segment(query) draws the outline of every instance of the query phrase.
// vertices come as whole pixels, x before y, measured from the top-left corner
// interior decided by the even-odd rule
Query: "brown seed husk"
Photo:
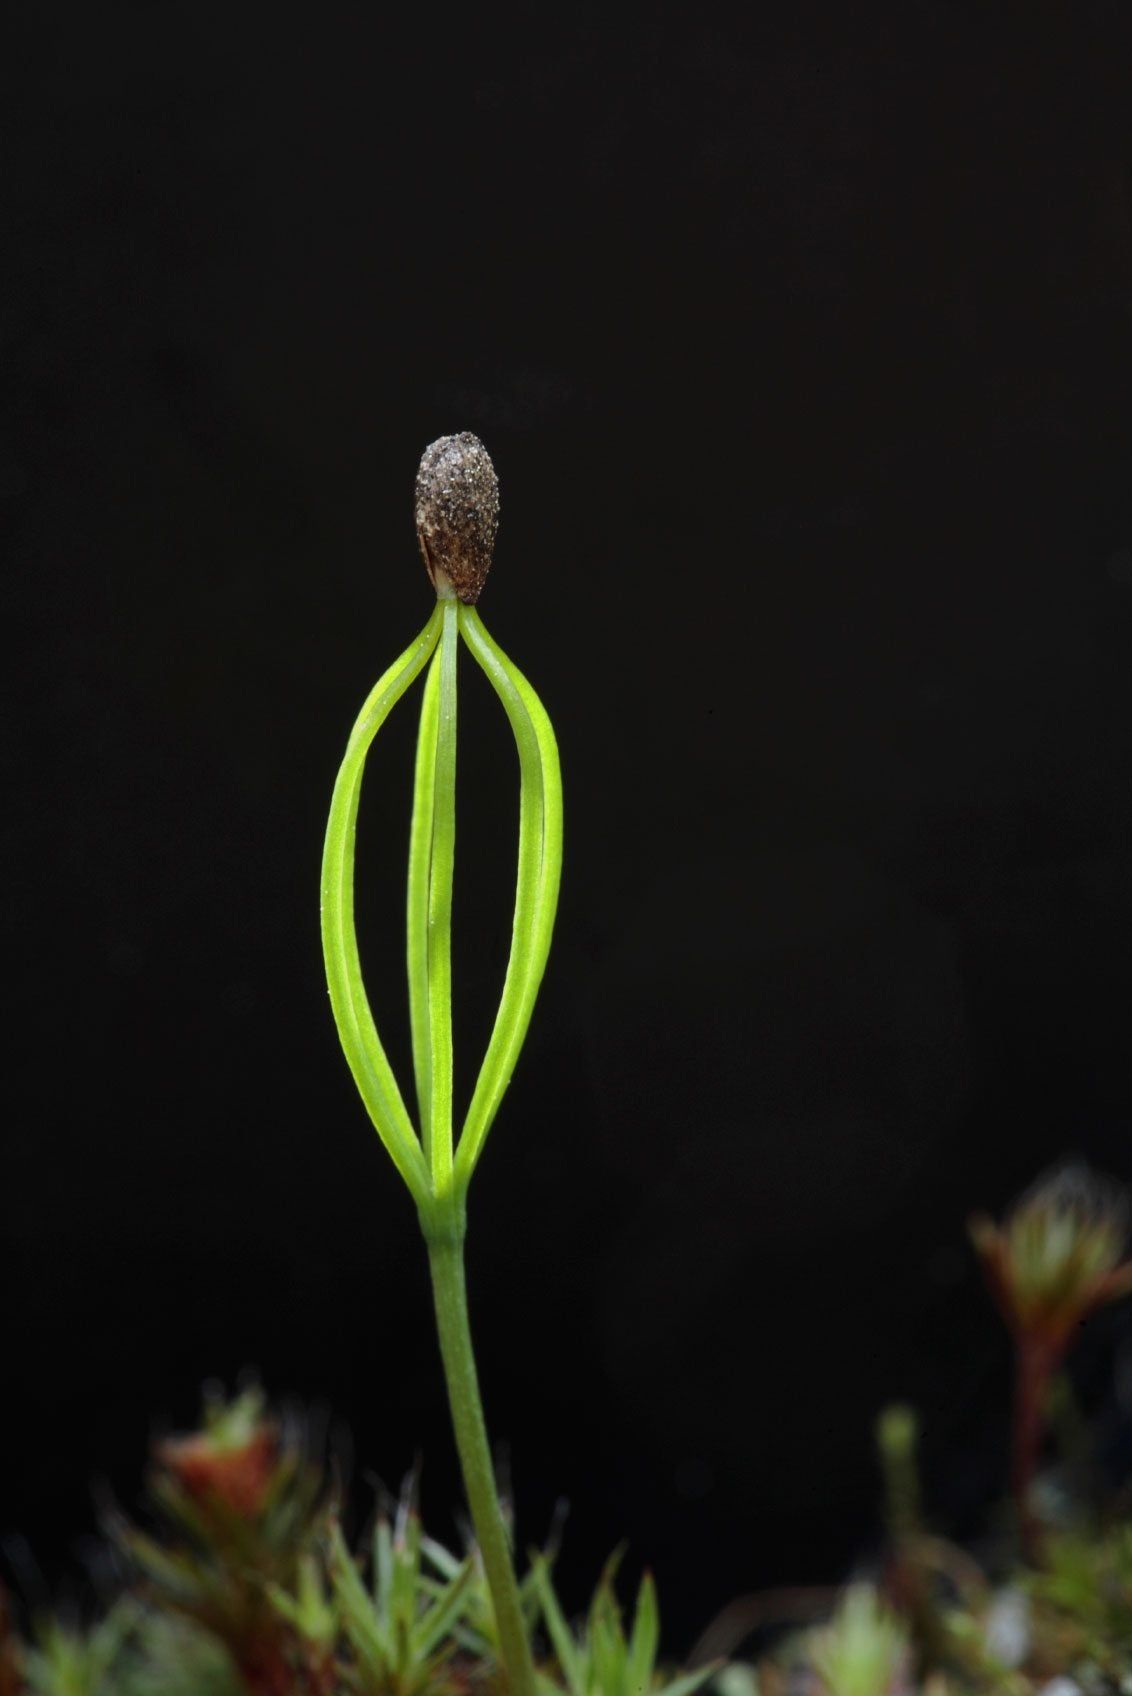
[[[498,483],[492,462],[480,439],[468,431],[436,439],[424,452],[418,470],[415,489],[415,521],[420,548],[428,574],[439,595],[449,584],[460,602],[470,605],[476,603],[490,569],[499,515]]]

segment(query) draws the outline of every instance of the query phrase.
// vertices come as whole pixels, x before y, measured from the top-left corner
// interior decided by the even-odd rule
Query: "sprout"
[[[1000,1227],[983,1214],[971,1219],[970,1231],[992,1291],[1013,1333],[1041,1336],[1050,1348],[1062,1350],[1084,1318],[1097,1308],[1132,1291],[1132,1262],[1123,1261],[1127,1234],[1127,1197],[1119,1187],[1078,1163],[1058,1168],[1038,1180],[1012,1207]]]
[[[976,1215],[968,1226],[990,1290],[1010,1330],[1015,1346],[1015,1390],[1011,1464],[1012,1490],[1024,1545],[1031,1558],[1039,1557],[1039,1529],[1030,1500],[1032,1482],[1038,1464],[1050,1384],[1082,1322],[1098,1308],[1132,1291],[1132,1261],[1125,1260],[1127,1204],[1123,1190],[1078,1163],[1059,1168],[1038,1180],[1011,1208],[1001,1226],[984,1215]]]
[[[811,1638],[810,1658],[829,1696],[885,1696],[903,1685],[909,1658],[908,1640],[903,1626],[870,1584],[862,1583],[849,1587],[832,1621]]]
[[[279,1452],[279,1433],[275,1423],[265,1418],[262,1393],[253,1388],[229,1404],[214,1401],[207,1406],[204,1431],[164,1441],[157,1449],[158,1463],[173,1475],[188,1495],[204,1502],[218,1501],[239,1517],[256,1518],[268,1497]]]
[[[417,477],[415,512],[420,551],[439,600],[421,634],[378,681],[353,728],[333,793],[322,862],[322,935],[330,999],[344,1053],[373,1124],[416,1204],[429,1255],[438,1331],[455,1433],[470,1507],[497,1618],[499,1641],[512,1696],[534,1696],[534,1672],[487,1440],[470,1335],[463,1257],[468,1184],[519,1056],[548,956],[556,909],[562,850],[562,804],[557,749],[549,719],[532,687],[486,631],[474,608],[490,567],[498,519],[498,487],[490,457],[476,437],[466,432],[441,438],[424,451]],[[461,638],[489,679],[508,717],[518,752],[520,783],[516,892],[510,953],[499,1008],[459,1137],[453,1119],[452,900],[456,830],[457,662]],[[365,993],[354,921],[354,868],[356,823],[364,766],[370,745],[395,704],[426,669],[418,736],[407,877],[407,969],[417,1120],[413,1122],[380,1040]]]

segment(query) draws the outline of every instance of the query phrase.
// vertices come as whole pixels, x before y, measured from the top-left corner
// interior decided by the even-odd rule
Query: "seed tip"
[[[467,431],[437,439],[423,452],[415,484],[415,525],[423,560],[431,582],[441,598],[455,597],[468,606],[477,602],[491,565],[499,514],[498,480],[487,449],[475,435]]]

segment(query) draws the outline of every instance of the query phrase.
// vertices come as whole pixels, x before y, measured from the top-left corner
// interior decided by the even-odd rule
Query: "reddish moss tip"
[[[476,603],[491,566],[499,513],[498,481],[490,457],[479,438],[467,431],[435,440],[422,455],[415,486],[415,519],[417,534],[426,569],[438,595],[453,593],[464,604]]]

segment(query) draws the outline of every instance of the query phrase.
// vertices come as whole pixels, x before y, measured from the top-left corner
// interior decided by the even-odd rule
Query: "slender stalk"
[[[439,1340],[454,1431],[470,1511],[494,1608],[501,1655],[507,1677],[509,1696],[534,1696],[535,1676],[507,1534],[495,1481],[479,1389],[471,1337],[465,1277],[463,1218],[455,1219],[455,1208],[430,1210],[430,1216],[422,1219],[427,1240]]]
[[[1016,1340],[1016,1370],[1011,1463],[1011,1488],[1017,1514],[1023,1551],[1030,1562],[1039,1563],[1041,1556],[1041,1526],[1033,1506],[1032,1489],[1039,1462],[1050,1383],[1058,1361],[1057,1353],[1042,1339],[1020,1335]]]

